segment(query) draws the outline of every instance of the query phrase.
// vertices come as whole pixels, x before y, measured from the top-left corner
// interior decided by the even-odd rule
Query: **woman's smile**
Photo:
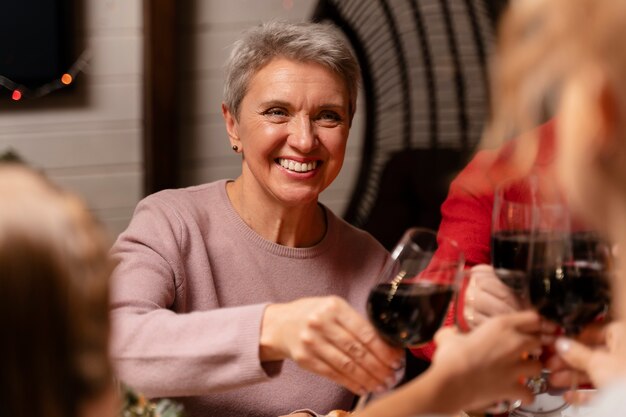
[[[321,161],[315,160],[310,161],[293,159],[289,158],[276,158],[276,163],[286,170],[290,172],[300,173],[304,174],[308,173],[312,173],[321,165]]]

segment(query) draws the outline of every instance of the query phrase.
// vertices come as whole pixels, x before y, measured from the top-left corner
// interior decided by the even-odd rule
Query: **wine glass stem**
[[[352,409],[353,412],[358,411],[363,409],[369,400],[371,394],[369,393],[363,394],[365,395],[360,396],[353,410]]]

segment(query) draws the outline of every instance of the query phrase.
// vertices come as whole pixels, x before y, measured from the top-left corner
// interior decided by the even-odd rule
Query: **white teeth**
[[[312,170],[316,168],[318,163],[317,161],[307,163],[303,163],[297,162],[283,158],[278,158],[278,162],[282,167],[291,171],[298,172],[307,172]]]

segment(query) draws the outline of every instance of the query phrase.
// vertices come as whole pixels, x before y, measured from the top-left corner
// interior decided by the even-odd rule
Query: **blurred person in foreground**
[[[617,41],[626,37],[626,2],[609,0],[538,0],[514,2],[504,23],[499,46],[498,69],[495,80],[496,90],[494,133],[512,127],[523,128],[541,117],[547,107],[556,115],[556,169],[559,180],[572,208],[620,249],[626,246],[626,52]],[[605,338],[596,341],[600,346],[588,347],[563,337],[557,341],[556,347],[563,360],[583,373],[577,377],[580,384],[589,379],[601,391],[595,402],[593,416],[611,416],[623,414],[626,407],[626,344],[623,339],[626,314],[626,268],[618,252],[612,288],[614,323],[601,335]],[[553,366],[552,382],[566,387],[572,372]],[[529,150],[520,145],[520,153]]]
[[[113,375],[108,356],[109,321],[108,316],[108,279],[113,267],[107,255],[109,244],[103,232],[82,202],[75,196],[59,189],[38,173],[13,163],[0,164],[0,326],[4,336],[0,347],[0,415],[9,417],[112,417],[118,415],[121,406],[113,382]]]
[[[364,316],[366,299],[389,255],[371,236],[347,224],[317,201],[320,193],[335,179],[343,163],[348,134],[355,108],[359,70],[356,61],[336,30],[326,25],[271,22],[252,28],[236,44],[227,65],[223,113],[232,151],[241,154],[241,175],[233,180],[223,180],[184,189],[161,191],[140,202],[127,230],[118,239],[112,253],[120,261],[113,277],[112,304],[113,335],[112,354],[121,379],[149,396],[179,396],[189,416],[274,416],[305,407],[324,413],[334,409],[349,410],[356,394],[385,391],[395,383],[395,371],[401,364],[403,351],[387,345]],[[465,404],[485,403],[501,396],[516,398],[529,395],[518,382],[519,376],[538,372],[538,364],[518,359],[524,350],[539,344],[540,319],[533,313],[499,321],[466,344],[486,353],[486,359],[472,358],[459,342],[450,342],[445,366],[435,368],[434,377],[418,384],[438,393],[424,397],[425,411],[456,410],[458,403],[449,401],[453,391],[444,396],[443,384],[450,388],[468,385],[461,377],[479,369],[492,369],[484,378],[496,378],[502,383],[469,385],[458,398]],[[487,335],[509,333],[509,343],[502,344]]]
[[[626,52],[618,41],[626,36],[626,2],[611,0],[535,0],[513,2],[504,19],[499,41],[494,82],[494,115],[489,135],[493,138],[501,138],[514,129],[519,132],[529,131],[545,114],[546,109],[555,115],[555,169],[561,186],[576,214],[605,235],[618,249],[616,266],[612,284],[614,322],[590,339],[594,344],[587,345],[565,338],[559,338],[555,344],[559,356],[551,360],[553,373],[551,379],[554,384],[566,387],[575,379],[579,384],[590,380],[599,390],[585,415],[602,417],[623,415],[626,408],[626,323],[626,267],[620,256],[626,244]],[[537,135],[529,134],[516,142],[516,160],[533,159],[537,148]],[[388,410],[400,403],[393,393],[373,404],[379,406],[377,414],[359,413],[383,417],[407,415]],[[478,330],[490,323],[495,318],[486,318]],[[402,389],[409,390],[420,378]],[[445,348],[445,342],[438,345],[438,350]],[[438,363],[435,353],[433,367]]]

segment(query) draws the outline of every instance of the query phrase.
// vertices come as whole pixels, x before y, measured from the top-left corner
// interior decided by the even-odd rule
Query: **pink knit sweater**
[[[349,392],[332,382],[302,370],[290,361],[261,364],[258,357],[260,323],[267,303],[287,302],[302,297],[334,294],[344,297],[359,311],[363,313],[368,294],[388,254],[371,236],[349,225],[327,210],[328,225],[327,234],[318,245],[308,248],[290,248],[265,240],[245,224],[229,202],[223,181],[177,190],[167,190],[148,197],[138,204],[130,225],[114,245],[113,252],[119,263],[112,281],[112,318],[113,322],[112,353],[120,379],[151,397],[182,397],[188,416],[277,416],[304,407],[323,413],[335,408],[348,409],[353,399]]]

